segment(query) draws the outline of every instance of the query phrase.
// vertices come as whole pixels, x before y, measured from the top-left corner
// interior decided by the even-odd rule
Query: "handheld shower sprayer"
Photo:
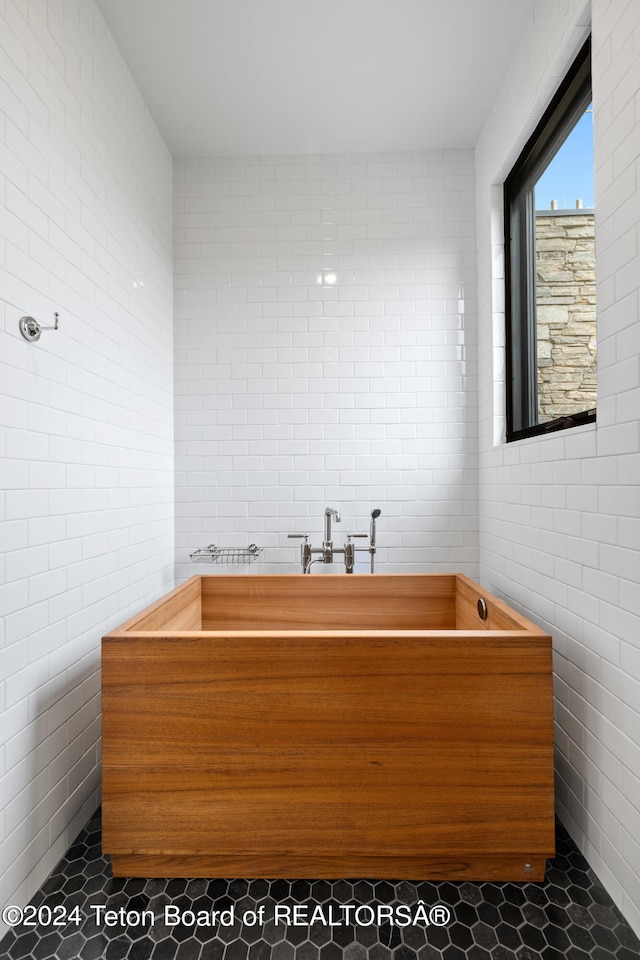
[[[370,539],[369,549],[371,561],[371,573],[374,574],[374,558],[376,547],[376,520],[381,514],[381,510],[378,507],[371,512],[370,529],[370,534],[369,541]]]

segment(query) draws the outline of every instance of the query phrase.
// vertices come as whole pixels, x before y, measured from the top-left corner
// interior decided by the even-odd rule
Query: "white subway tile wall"
[[[176,536],[178,581],[199,572],[246,572],[246,567],[194,567],[188,554],[211,543],[227,548],[257,544],[265,549],[253,570],[299,573],[299,541],[287,540],[287,533],[309,533],[315,546],[322,542],[324,506],[338,507],[343,517],[333,539],[341,545],[347,532],[368,532],[370,510],[379,507],[377,569],[382,571],[453,570],[477,574],[477,509],[474,177],[471,151],[416,154],[181,160],[175,162]],[[313,573],[340,570],[316,565]]]
[[[0,797],[0,903],[26,903],[100,801],[100,636],[173,585],[172,286],[172,160],[94,4],[85,0],[53,0],[47,3],[2,1],[0,5],[0,450],[2,461],[0,504]],[[31,345],[21,337],[17,320],[26,313],[50,325],[59,310],[61,326]]]
[[[298,548],[286,533],[307,532],[319,544],[325,505],[338,506],[344,518],[334,537],[367,530],[370,510],[380,506],[378,570],[458,570],[476,576],[553,633],[555,651],[558,812],[631,923],[640,933],[640,630],[639,245],[640,171],[640,5],[626,0],[535,0],[530,26],[475,151],[414,155],[321,156],[177,161],[173,186],[170,157],[92,0],[0,0],[0,458],[0,711],[0,902],[26,903],[99,800],[99,637],[173,584],[174,558],[178,577],[246,568],[194,567],[187,555],[202,545],[265,547],[255,570],[297,572]],[[593,8],[599,354],[598,425],[540,439],[504,445],[504,319],[501,184],[585,35]],[[58,309],[61,328],[28,345],[17,331],[21,314],[49,323]],[[173,549],[173,375],[172,282],[175,287],[176,554]],[[171,193],[176,197],[174,251],[171,246]],[[476,245],[479,276],[478,341],[476,337]]]
[[[482,581],[548,629],[554,637],[558,814],[636,931],[640,932],[640,343],[640,259],[638,225],[640,205],[640,4],[615,0],[593,0],[591,5],[575,0],[563,4],[535,3],[536,13],[476,148],[478,248],[478,287],[480,431],[480,569]],[[598,425],[504,445],[503,303],[495,294],[504,273],[500,185],[539,118],[544,106],[589,32],[590,15],[593,21],[593,85],[595,142],[598,335]]]

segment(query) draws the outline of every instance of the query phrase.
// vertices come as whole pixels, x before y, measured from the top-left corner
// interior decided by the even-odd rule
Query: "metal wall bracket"
[[[48,326],[43,326],[31,316],[24,316],[20,318],[19,323],[20,332],[25,339],[30,342],[35,342],[39,340],[42,332],[46,330],[57,330],[59,327],[59,314],[57,311],[54,315],[55,321],[54,325]]]

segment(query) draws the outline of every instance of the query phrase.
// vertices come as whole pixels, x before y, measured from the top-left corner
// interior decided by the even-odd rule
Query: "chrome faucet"
[[[331,507],[326,507],[324,514],[324,531],[323,554],[323,562],[328,563],[333,563],[333,547],[331,527],[332,516],[336,523],[341,522],[341,517],[338,511]]]
[[[346,544],[342,547],[334,547],[332,537],[332,519],[337,523],[342,521],[339,511],[331,507],[326,507],[324,514],[324,538],[322,547],[312,547],[309,541],[309,534],[289,534],[287,538],[304,540],[301,546],[301,562],[303,574],[308,574],[313,563],[332,563],[334,554],[342,554],[344,558],[345,572],[351,574],[354,570],[356,552],[368,552],[371,559],[371,573],[374,573],[374,555],[376,551],[376,521],[382,512],[378,507],[371,512],[370,530],[369,534],[359,533],[350,533],[346,535]],[[357,538],[369,538],[369,543],[368,547],[357,548],[352,541]]]

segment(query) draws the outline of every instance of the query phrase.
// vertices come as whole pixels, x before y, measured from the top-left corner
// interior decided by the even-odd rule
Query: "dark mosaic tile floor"
[[[12,960],[100,960],[329,960],[566,960],[640,960],[640,944],[563,829],[558,830],[556,858],[549,864],[544,884],[354,881],[170,880],[112,880],[108,858],[101,855],[101,821],[97,813],[24,912],[25,923],[14,928],[0,943],[0,957]],[[212,911],[219,912],[211,926]]]

